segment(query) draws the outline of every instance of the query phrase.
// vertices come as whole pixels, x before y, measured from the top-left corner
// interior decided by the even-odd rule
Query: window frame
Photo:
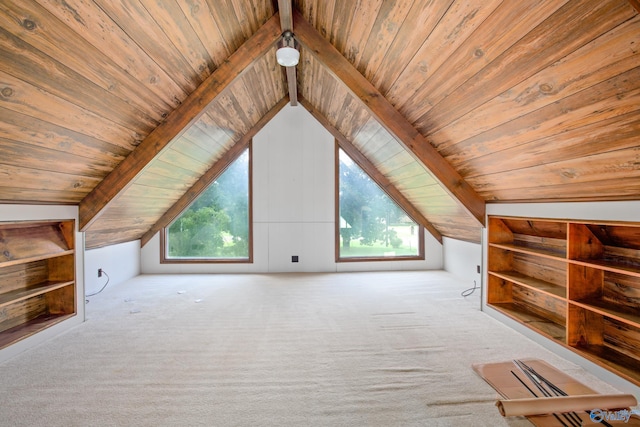
[[[160,264],[253,264],[253,161],[252,140],[247,145],[246,149],[240,151],[238,155],[212,179],[210,183],[194,196],[190,204],[171,220],[167,225],[163,227],[160,233]],[[179,218],[200,196],[205,191],[235,162],[246,152],[248,152],[248,223],[248,256],[245,258],[176,258],[168,256],[168,236],[169,228],[177,218]]]
[[[341,239],[340,228],[340,151],[342,148],[337,138],[335,141],[335,154],[334,158],[335,164],[334,170],[335,174],[335,240],[335,263],[350,262],[370,262],[393,261],[418,261],[425,260],[425,229],[423,225],[412,216],[406,212],[400,203],[393,198],[375,178],[366,172],[366,168],[361,165],[358,161],[350,156],[347,151],[343,149],[345,153],[379,188],[392,201],[418,226],[418,255],[382,256],[370,256],[342,257],[340,253]]]

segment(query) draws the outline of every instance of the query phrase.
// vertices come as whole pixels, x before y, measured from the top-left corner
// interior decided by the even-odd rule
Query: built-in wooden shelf
[[[526,275],[516,271],[501,271],[499,272],[491,272],[490,274],[520,285],[560,298],[566,298],[566,287],[562,286],[532,277]]]
[[[37,255],[16,259],[4,260],[0,261],[0,268],[8,267],[15,265],[21,265],[26,263],[44,260],[55,258],[65,255],[71,255],[75,254],[75,250],[67,250],[53,253]]]
[[[487,302],[490,306],[535,331],[561,344],[634,383],[640,386],[640,223],[584,221],[490,216],[488,223],[488,271]]]
[[[510,244],[500,244],[494,243],[490,245],[493,247],[500,248],[511,251],[535,255],[537,256],[546,257],[557,259],[565,259],[565,254],[555,251],[547,249],[541,248],[531,248],[518,245]]]
[[[6,347],[29,336],[36,334],[56,324],[73,317],[75,314],[50,314],[46,315],[42,315],[27,321],[21,324],[8,329],[4,331],[0,334],[0,348]]]
[[[582,307],[583,308],[622,322],[627,323],[632,326],[640,328],[640,311],[636,310],[632,310],[615,302],[608,301],[600,299],[584,299],[586,300],[574,301],[570,301],[574,304]]]
[[[605,271],[615,272],[623,274],[626,274],[640,278],[640,266],[634,264],[614,261],[610,260],[579,260],[569,260],[573,263],[592,267],[601,269]]]
[[[1,294],[0,295],[0,308],[10,305],[16,302],[31,298],[40,295],[48,293],[55,290],[66,286],[73,285],[74,281],[56,282],[51,282],[47,281],[47,282],[40,283],[25,289],[19,289]]]
[[[621,377],[633,383],[638,383],[638,359],[617,351],[614,347],[602,345],[587,345],[585,346],[577,345],[572,348],[587,359],[614,372]]]
[[[517,321],[525,325],[541,334],[553,339],[565,341],[566,335],[565,325],[556,323],[549,320],[535,312],[528,310],[527,307],[520,304],[510,303],[497,303],[492,305],[505,314]]]
[[[17,221],[0,223],[0,348],[3,348],[29,336],[33,335],[76,314],[75,245],[75,220],[54,220],[52,221]]]

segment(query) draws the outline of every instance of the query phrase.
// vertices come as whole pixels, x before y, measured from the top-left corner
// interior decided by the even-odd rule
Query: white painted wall
[[[85,252],[85,283],[86,295],[94,294],[105,286],[112,286],[132,278],[140,274],[140,240],[124,243],[84,251]],[[103,269],[106,274],[99,278],[97,272],[99,268]]]
[[[445,237],[443,239],[444,265],[444,269],[448,272],[458,277],[471,285],[476,282],[477,286],[481,285],[482,274],[477,271],[478,266],[482,267],[482,248],[481,244],[468,242]]]
[[[565,203],[515,204],[487,204],[487,215],[498,215],[581,220],[603,220],[640,222],[640,201],[626,201],[622,202],[599,202]],[[519,331],[533,340],[573,362],[583,366],[591,372],[624,392],[632,393],[640,398],[640,388],[574,353],[566,348],[545,338],[486,305],[486,292],[484,292],[483,309],[486,313]],[[483,260],[487,259],[486,245],[483,245]],[[485,266],[483,270],[485,286],[487,274]],[[483,238],[487,238],[485,228]]]
[[[335,217],[335,178],[334,137],[302,107],[287,106],[254,137],[253,146],[253,222],[254,262],[250,264],[159,264],[159,235],[154,236],[141,250],[141,272],[146,273],[221,273],[314,272],[441,269],[443,264],[442,245],[427,233],[425,241],[426,261],[400,261],[335,263],[334,227]],[[290,262],[293,255],[299,256],[299,263]]]
[[[254,198],[254,226],[263,230],[262,237],[267,239],[264,264],[269,272],[316,271],[333,271],[334,189],[334,139],[304,108],[286,106],[254,139],[254,178],[253,182]],[[299,263],[290,262],[293,255],[299,256]]]
[[[42,331],[42,332],[19,341],[9,347],[0,350],[0,362],[6,360],[55,336],[84,321],[85,317],[84,290],[84,242],[83,233],[78,232],[78,206],[27,205],[18,205],[0,204],[0,221],[47,220],[74,219],[76,224],[75,242],[76,246],[76,299],[77,315]]]

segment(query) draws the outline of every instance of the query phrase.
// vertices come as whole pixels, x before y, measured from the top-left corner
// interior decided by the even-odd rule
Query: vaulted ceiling
[[[636,0],[381,0],[359,1],[315,0],[172,0],[7,0],[0,3],[0,202],[78,204],[87,248],[140,239],[145,243],[222,170],[261,128],[289,101],[309,110],[351,154],[377,171],[385,186],[418,214],[434,235],[479,241],[485,203],[640,199],[640,2]],[[288,22],[300,43],[301,59],[297,67],[286,71],[275,62],[276,43]]]

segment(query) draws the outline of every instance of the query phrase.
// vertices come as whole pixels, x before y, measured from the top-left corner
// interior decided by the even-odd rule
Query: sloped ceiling
[[[444,236],[479,241],[481,221],[479,202],[640,199],[640,6],[636,0],[505,1],[497,0],[375,0],[363,2],[295,0],[293,4],[294,29],[301,43],[301,62],[296,68],[296,87],[301,103],[344,143],[352,144]],[[2,202],[78,204],[88,248],[143,238],[169,218],[174,206],[193,196],[206,178],[288,101],[287,76],[275,61],[275,44],[281,31],[277,3],[269,0],[13,0],[0,3],[0,198]]]

